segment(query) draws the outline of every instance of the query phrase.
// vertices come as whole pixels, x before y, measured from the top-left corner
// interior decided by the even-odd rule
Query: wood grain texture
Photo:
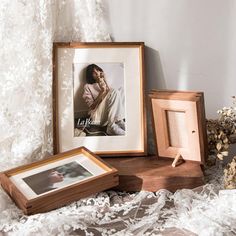
[[[157,156],[150,156],[146,157],[141,157],[137,158],[133,157],[119,158],[104,158],[106,162],[110,163],[114,167],[118,170],[119,178],[119,185],[115,189],[123,191],[138,191],[142,190],[155,192],[161,189],[166,189],[173,192],[178,189],[187,188],[191,189],[204,184],[203,177],[203,173],[200,164],[196,162],[187,161],[184,163],[174,168],[171,165],[174,159],[168,158],[157,158]]]
[[[18,189],[10,180],[8,176],[4,173],[0,173],[0,182],[3,189],[5,190],[9,197],[13,199],[18,207],[24,210],[24,209],[28,207],[28,200],[26,198]]]
[[[188,101],[198,101],[199,99],[203,94],[203,92],[195,91],[190,91],[172,90],[151,90],[151,91],[149,94],[150,97],[161,99],[166,99]]]
[[[126,47],[130,48],[135,47],[144,46],[144,42],[54,42],[55,47],[60,48],[92,48],[105,47],[109,48],[116,47]]]
[[[141,91],[140,96],[142,100],[142,107],[143,111],[142,118],[142,125],[143,139],[143,143],[144,149],[142,153],[143,157],[144,156],[148,154],[147,151],[148,148],[147,143],[147,121],[146,96],[146,91],[145,80],[146,82],[145,75],[145,68],[144,64],[145,60],[145,48],[144,43],[141,43],[140,48],[140,57],[139,57],[141,68],[141,74],[140,78],[141,82]]]
[[[57,103],[58,97],[58,84],[57,80],[58,76],[57,66],[58,62],[58,54],[57,47],[59,47],[59,45],[57,44],[53,44],[53,56],[52,60],[53,66],[53,76],[52,93],[52,97],[53,115],[53,146],[54,154],[60,153],[59,152],[59,136],[57,131],[59,124],[58,109],[58,101]]]

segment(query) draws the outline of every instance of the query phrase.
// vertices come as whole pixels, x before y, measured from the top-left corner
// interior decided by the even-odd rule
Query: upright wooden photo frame
[[[204,163],[207,155],[207,144],[206,123],[204,105],[204,96],[203,92],[183,91],[159,90],[152,90],[149,95],[153,120],[154,134],[158,156],[164,157],[175,158],[179,156],[182,156],[184,160],[189,160]]]
[[[80,146],[84,146],[97,154],[104,156],[142,156],[147,154],[146,115],[144,88],[144,42],[125,42],[79,43],[63,43],[58,42],[54,44],[53,55],[53,111],[54,133],[54,153],[60,153]],[[91,76],[87,76],[91,66],[95,66],[96,70],[100,72],[100,80],[91,82]],[[121,105],[117,105],[122,111],[116,113],[110,114],[112,109],[109,104],[118,104],[118,100]],[[102,79],[106,82],[106,89],[103,88]],[[102,110],[101,104],[105,100],[105,108]],[[97,117],[107,113],[107,118]],[[115,102],[108,100],[111,95]],[[101,90],[105,90],[108,92],[101,94]],[[100,103],[97,101],[101,99]]]

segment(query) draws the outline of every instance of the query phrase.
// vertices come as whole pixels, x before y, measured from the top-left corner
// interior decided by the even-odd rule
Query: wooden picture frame
[[[140,42],[120,43],[108,43],[54,43],[53,56],[53,97],[54,145],[54,153],[58,153],[82,146],[86,147],[95,153],[104,156],[142,156],[147,154],[146,117],[144,91],[144,43]],[[94,74],[96,70],[97,75]]]
[[[158,156],[165,157],[174,158],[182,156],[184,160],[189,160],[204,163],[207,155],[207,144],[206,123],[204,105],[204,96],[203,92],[161,90],[152,90],[149,95],[153,120],[154,134]]]
[[[119,184],[117,170],[106,163],[83,146],[76,149],[56,155],[44,160],[22,166],[0,173],[0,182],[2,187],[15,202],[23,211],[27,215],[44,212],[57,208],[89,195],[114,187]]]

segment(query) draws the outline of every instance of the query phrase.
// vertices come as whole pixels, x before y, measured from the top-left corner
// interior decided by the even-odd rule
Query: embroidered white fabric
[[[226,235],[236,235],[236,227],[235,223],[236,217],[236,208],[234,207],[236,199],[236,195],[224,196],[218,196],[216,186],[208,184],[204,186],[201,190],[180,190],[173,194],[166,190],[161,190],[155,193],[146,192],[132,193],[134,194],[110,191],[100,193],[73,203],[68,206],[47,213],[30,216],[24,216],[20,210],[16,207],[3,191],[0,191],[0,200],[6,204],[1,204],[0,223],[0,229],[4,232],[8,232],[8,235],[102,235],[189,235],[207,235],[211,236]]]
[[[2,0],[0,6],[0,79],[0,125],[1,129],[0,136],[0,154],[1,158],[0,169],[1,170],[40,159],[52,152],[52,41],[110,41],[110,38],[105,21],[102,1],[98,0],[72,0],[68,1],[58,0],[41,0],[37,1],[15,0]]]
[[[52,152],[52,61],[52,41],[110,41],[103,4],[103,0],[39,0],[35,1],[19,0],[1,0],[0,9],[0,105],[0,159],[0,171],[44,158]],[[27,217],[12,202],[2,189],[0,189],[0,231],[12,235],[138,235],[236,235],[236,227],[234,223],[236,219],[235,196],[219,197],[217,193],[220,183],[203,186],[202,190],[181,190],[173,194],[165,190],[161,190],[156,193],[145,192],[135,193],[120,193],[112,191],[104,192],[76,202],[68,206],[43,214],[39,214]],[[217,169],[215,180],[222,176],[221,170]],[[215,172],[214,168],[211,173]]]

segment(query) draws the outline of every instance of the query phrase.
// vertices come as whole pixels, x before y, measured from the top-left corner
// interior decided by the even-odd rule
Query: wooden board
[[[204,184],[203,177],[203,173],[200,164],[196,162],[187,161],[181,165],[174,168],[171,165],[174,159],[166,158],[158,158],[158,160],[156,156],[150,156],[146,157],[142,157],[134,158],[136,157],[108,158],[104,158],[106,162],[113,166],[118,170],[119,178],[119,185],[115,189],[123,191],[138,191],[143,190],[150,191],[154,192],[160,189],[166,189],[173,192],[179,189],[187,188],[191,189],[199,186]]]

